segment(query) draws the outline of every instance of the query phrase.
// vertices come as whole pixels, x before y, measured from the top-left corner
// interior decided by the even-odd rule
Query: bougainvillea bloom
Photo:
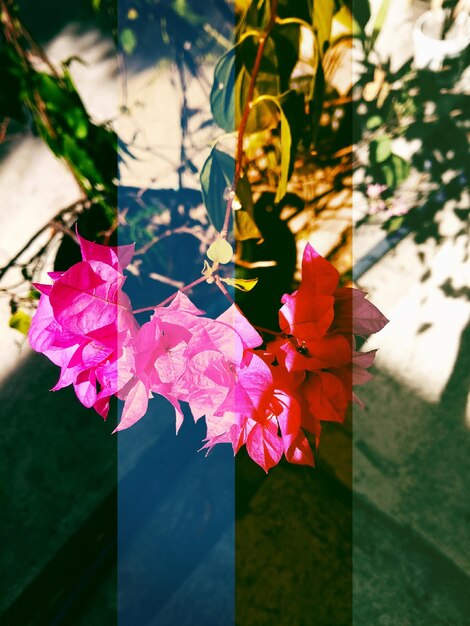
[[[314,455],[306,432],[317,446],[323,421],[344,421],[349,402],[360,402],[352,388],[371,379],[368,369],[374,360],[375,351],[362,353],[356,350],[356,336],[365,337],[380,330],[388,321],[359,289],[338,288],[339,275],[333,266],[307,245],[303,256],[301,285],[294,293],[284,295],[279,313],[280,333],[264,347],[261,337],[234,304],[216,319],[207,318],[182,292],[178,292],[168,306],[157,306],[148,322],[139,327],[123,289],[125,278],[123,271],[132,258],[133,246],[113,248],[92,243],[79,237],[83,260],[64,272],[51,273],[52,285],[36,285],[42,295],[29,334],[31,346],[62,368],[55,390],[72,384],[80,401],[106,418],[111,396],[117,396],[124,404],[117,431],[126,429],[145,416],[150,399],[157,393],[167,399],[175,408],[177,433],[183,421],[182,402],[188,405],[195,421],[205,418],[207,430],[204,448],[209,450],[219,443],[231,443],[235,455],[244,444],[251,458],[267,472],[284,457],[291,463],[314,465]]]
[[[87,407],[93,407],[104,417],[108,414],[110,397],[118,392],[126,383],[130,368],[127,362],[132,357],[129,348],[138,329],[127,297],[122,290],[125,279],[122,271],[132,258],[133,246],[112,247],[95,244],[78,236],[83,260],[64,272],[54,272],[49,274],[53,281],[53,285],[39,284],[34,285],[42,294],[29,333],[29,340],[33,349],[44,354],[61,369],[60,379],[52,390],[57,390],[72,384],[79,400]]]
[[[273,361],[288,371],[298,373],[296,396],[302,407],[301,425],[317,437],[317,443],[323,421],[343,422],[350,402],[360,402],[353,392],[353,386],[367,382],[373,377],[367,370],[373,363],[375,351],[363,353],[356,351],[355,335],[366,337],[381,330],[388,321],[373,304],[366,300],[366,294],[360,290],[351,288],[338,288],[339,273],[308,244],[304,252],[302,266],[302,283],[297,291],[282,298],[283,303],[279,315],[282,335],[267,345],[267,351],[272,354]]]
[[[180,402],[188,403],[195,421],[205,416],[209,437],[224,431],[223,417],[213,418],[216,412],[236,382],[236,368],[243,364],[247,350],[260,345],[262,341],[259,335],[234,306],[215,320],[203,316],[203,312],[196,308],[184,294],[179,292],[169,306],[156,308],[150,321],[143,325],[135,339],[135,374],[132,385],[132,393],[138,395],[139,401],[127,399],[117,431],[128,428],[145,415],[148,400],[154,392],[167,398],[176,409],[176,427],[179,431],[183,418]]]

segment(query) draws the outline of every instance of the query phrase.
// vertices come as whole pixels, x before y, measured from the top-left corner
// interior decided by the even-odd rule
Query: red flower
[[[355,350],[355,335],[367,336],[382,329],[388,321],[375,306],[365,299],[365,293],[360,290],[351,288],[338,288],[339,273],[307,243],[302,260],[302,281],[298,290],[282,298],[283,305],[279,314],[282,335],[268,345],[267,349],[277,364],[289,372],[303,373],[296,390],[297,401],[303,408],[301,420],[302,427],[319,437],[321,421],[332,421],[343,422],[350,402],[360,402],[353,392],[353,386],[367,382],[373,377],[367,370],[372,364],[376,352],[360,353]]]

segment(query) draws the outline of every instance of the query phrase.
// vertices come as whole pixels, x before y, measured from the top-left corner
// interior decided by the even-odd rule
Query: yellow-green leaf
[[[210,245],[207,251],[207,255],[210,260],[223,264],[227,264],[231,261],[233,254],[233,249],[230,243],[226,239],[219,238]]]
[[[236,240],[243,241],[250,239],[261,239],[262,235],[253,219],[248,211],[242,209],[235,212],[235,236]]]
[[[313,25],[316,32],[320,57],[323,57],[325,51],[330,41],[333,16],[335,11],[335,0],[322,0],[321,2],[317,1],[314,1],[314,6]]]
[[[134,31],[129,28],[125,28],[121,33],[121,43],[122,47],[126,54],[130,56],[134,51],[137,45],[137,38]]]
[[[281,127],[281,138],[280,136],[281,149],[280,176],[275,199],[275,203],[280,202],[285,195],[287,190],[287,185],[289,176],[289,172],[291,153],[292,137],[289,122],[278,99],[272,96],[264,95],[256,99],[253,103],[253,109],[261,103],[270,102],[274,103],[278,109],[280,117]]]
[[[9,322],[9,326],[17,330],[23,334],[27,335],[28,333],[31,322],[31,316],[24,311],[19,310],[11,316]]]
[[[228,278],[221,278],[221,280],[227,284],[236,288],[244,292],[251,291],[256,285],[258,281],[258,278],[250,279]]]

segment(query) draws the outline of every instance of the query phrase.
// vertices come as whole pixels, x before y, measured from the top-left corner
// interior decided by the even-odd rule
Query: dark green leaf
[[[233,132],[235,129],[235,76],[236,54],[236,48],[233,48],[220,58],[216,66],[214,74],[214,80],[210,96],[211,109],[214,120],[217,125],[228,132]]]
[[[409,174],[410,168],[409,163],[399,156],[395,154],[391,154],[387,160],[381,165],[385,181],[385,183],[390,190],[394,189],[406,180]]]
[[[298,61],[300,36],[300,24],[276,24],[271,35],[274,41],[275,47],[275,52],[278,60],[280,87],[280,92],[286,92],[289,88],[290,78],[293,70]]]
[[[248,211],[252,216],[253,212],[253,199],[251,187],[249,182],[246,177],[241,177],[237,183],[236,194],[242,206],[243,210]]]
[[[226,153],[221,151],[216,148],[213,148],[201,171],[200,179],[204,201],[210,221],[220,233],[223,227],[227,201],[224,197],[225,190],[231,186],[233,182],[235,167],[235,159]]]

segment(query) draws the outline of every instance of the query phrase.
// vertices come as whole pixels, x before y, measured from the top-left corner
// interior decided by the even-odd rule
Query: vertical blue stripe
[[[174,626],[230,626],[234,624],[235,596],[235,549],[234,456],[229,445],[218,446],[207,458],[200,450],[205,434],[205,425],[201,419],[196,425],[188,410],[179,435],[175,434],[174,409],[161,396],[150,400],[147,415],[131,428],[118,434],[118,626]],[[129,225],[151,206],[170,207],[171,219],[181,219],[180,206],[195,207],[202,202],[199,189],[148,189],[135,201],[139,189],[129,189],[120,184],[118,209]],[[187,284],[199,276],[203,260],[185,238],[174,236],[166,239],[163,258],[155,257],[154,272],[166,275],[187,264],[187,277],[177,277]],[[128,276],[127,290],[135,308],[154,305],[166,298],[174,289],[155,280],[141,280]],[[220,293],[203,284],[190,298],[213,318],[230,305]],[[126,16],[133,4],[127,0],[119,0],[119,33],[129,26]],[[167,135],[163,138],[150,138],[149,143],[179,144],[181,138]],[[118,234],[119,244],[130,243],[129,227],[120,225]],[[140,58],[136,48],[137,67],[149,66],[149,58]],[[127,80],[129,103],[137,94],[132,94],[132,75]],[[189,0],[195,11],[200,11],[205,3]],[[139,19],[132,23],[139,41]],[[150,316],[142,313],[138,321],[143,324]],[[167,11],[171,3],[166,0],[159,5]],[[175,73],[174,65],[168,65],[165,71]],[[149,22],[142,25],[148,37]],[[160,27],[156,19],[155,29]]]

